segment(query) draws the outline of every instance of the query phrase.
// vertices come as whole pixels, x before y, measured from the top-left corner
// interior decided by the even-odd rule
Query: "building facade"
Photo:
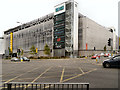
[[[4,45],[5,47],[4,42],[4,37],[0,37],[0,54],[4,54],[5,52],[5,48]]]
[[[78,3],[73,1],[74,0],[70,0],[72,1],[65,2],[56,6],[55,5],[54,20],[54,35],[53,33],[54,39],[54,56],[59,56],[60,54],[60,57],[63,53],[63,56],[67,56],[66,55],[71,57],[75,56],[73,57],[77,57],[78,53],[78,37],[75,36],[78,36]]]
[[[79,13],[78,12],[78,3],[72,0],[70,0],[68,1],[55,6],[55,12],[45,16],[32,21],[21,25],[14,28],[8,30],[4,32],[5,44],[5,50],[9,49],[7,48],[9,47],[14,53],[18,51],[16,50],[19,48],[24,50],[24,54],[25,56],[29,56],[29,52],[31,47],[34,45],[38,50],[38,56],[44,56],[44,47],[46,44],[50,47],[51,51],[51,56],[58,56],[77,57],[82,55],[83,56],[89,55],[93,53],[99,53],[104,51],[104,47],[106,46],[107,50],[111,51],[111,47],[109,46],[108,45],[108,40],[110,37],[113,41],[113,33],[109,31],[109,29],[102,26],[98,24],[92,20],[85,16]]]

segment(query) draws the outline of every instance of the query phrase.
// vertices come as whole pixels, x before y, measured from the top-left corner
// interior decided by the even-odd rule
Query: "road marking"
[[[33,83],[44,74],[53,67],[50,67],[47,69],[41,74],[30,83]]]
[[[18,78],[20,79],[16,79],[19,80],[28,80],[33,78]]]
[[[64,74],[64,70],[66,69],[63,68],[61,76],[60,83],[62,82]]]
[[[16,71],[13,71],[13,72],[2,75],[2,76],[6,76],[10,74],[12,74]]]
[[[53,67],[50,67],[48,68],[36,78],[30,83],[34,83],[37,79],[38,79],[49,70]],[[27,87],[32,86],[30,84],[24,88],[26,89],[24,90],[26,90]]]
[[[61,78],[61,76],[49,76],[47,77],[40,77],[43,78]],[[73,74],[69,75],[64,75],[64,77],[73,76],[78,75],[76,74]]]
[[[80,74],[77,75],[73,77],[63,80],[63,82],[65,82],[73,79],[78,77],[89,73],[97,70],[96,68],[94,69],[93,69],[87,72]]]
[[[13,72],[2,75],[2,77],[4,76],[8,76],[7,75],[15,73],[15,71],[13,71]],[[22,69],[26,68],[27,67],[23,67]],[[30,67],[32,66],[34,65],[30,65]]]
[[[97,64],[99,63],[93,63],[91,64],[101,66],[103,64],[101,63]]]
[[[38,69],[38,67],[36,68],[35,68],[31,70],[19,75],[11,79],[10,79],[4,83],[7,83],[14,80],[15,79],[23,75],[36,69]],[[41,67],[39,67],[39,68],[40,68]]]
[[[102,65],[102,63],[98,64],[96,65]]]
[[[79,68],[82,73],[83,75],[84,73],[84,72],[79,66]]]

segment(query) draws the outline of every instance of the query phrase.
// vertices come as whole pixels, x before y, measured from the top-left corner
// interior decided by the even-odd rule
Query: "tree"
[[[46,44],[44,47],[44,54],[49,55],[50,55],[50,49],[48,45]]]
[[[36,52],[35,46],[33,44],[32,47],[30,49],[30,54],[35,54]]]
[[[11,51],[10,47],[8,47],[9,53],[9,55],[12,55],[12,51]]]
[[[104,51],[106,51],[106,44],[104,47]]]
[[[21,54],[22,56],[24,52],[22,48],[21,50]]]

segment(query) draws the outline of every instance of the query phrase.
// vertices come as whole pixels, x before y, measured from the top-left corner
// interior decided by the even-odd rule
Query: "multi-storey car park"
[[[5,46],[5,50],[8,51],[8,47],[10,47],[14,54],[15,53],[16,53],[18,48],[22,49],[24,50],[24,54],[25,56],[29,56],[29,53],[30,49],[32,46],[33,44],[38,50],[38,56],[44,56],[44,47],[46,44],[50,47],[51,51],[51,56],[60,56],[77,57],[81,55],[83,56],[88,55],[95,53],[99,53],[104,51],[104,49],[105,45],[107,50],[111,50],[112,45],[110,46],[108,46],[108,42],[109,38],[113,41],[113,32],[115,30],[109,29],[98,24],[92,20],[85,16],[79,13],[78,12],[78,3],[72,0],[70,0],[55,6],[55,12],[27,23],[21,25],[14,28],[8,30],[4,32]],[[117,46],[114,46],[114,49],[117,50]],[[115,42],[116,40],[116,39],[114,40]]]

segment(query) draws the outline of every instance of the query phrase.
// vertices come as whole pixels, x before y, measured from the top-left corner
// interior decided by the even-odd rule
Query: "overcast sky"
[[[0,38],[3,34],[3,31],[5,31],[9,29],[17,26],[21,24],[16,22],[18,22],[25,23],[31,21],[40,17],[48,14],[54,12],[54,6],[62,2],[66,1],[68,0],[0,0]],[[116,31],[118,28],[118,1],[120,1],[120,0],[74,0],[79,3],[79,12],[84,15],[88,17],[93,20],[99,24],[104,26],[107,27],[115,27]]]

